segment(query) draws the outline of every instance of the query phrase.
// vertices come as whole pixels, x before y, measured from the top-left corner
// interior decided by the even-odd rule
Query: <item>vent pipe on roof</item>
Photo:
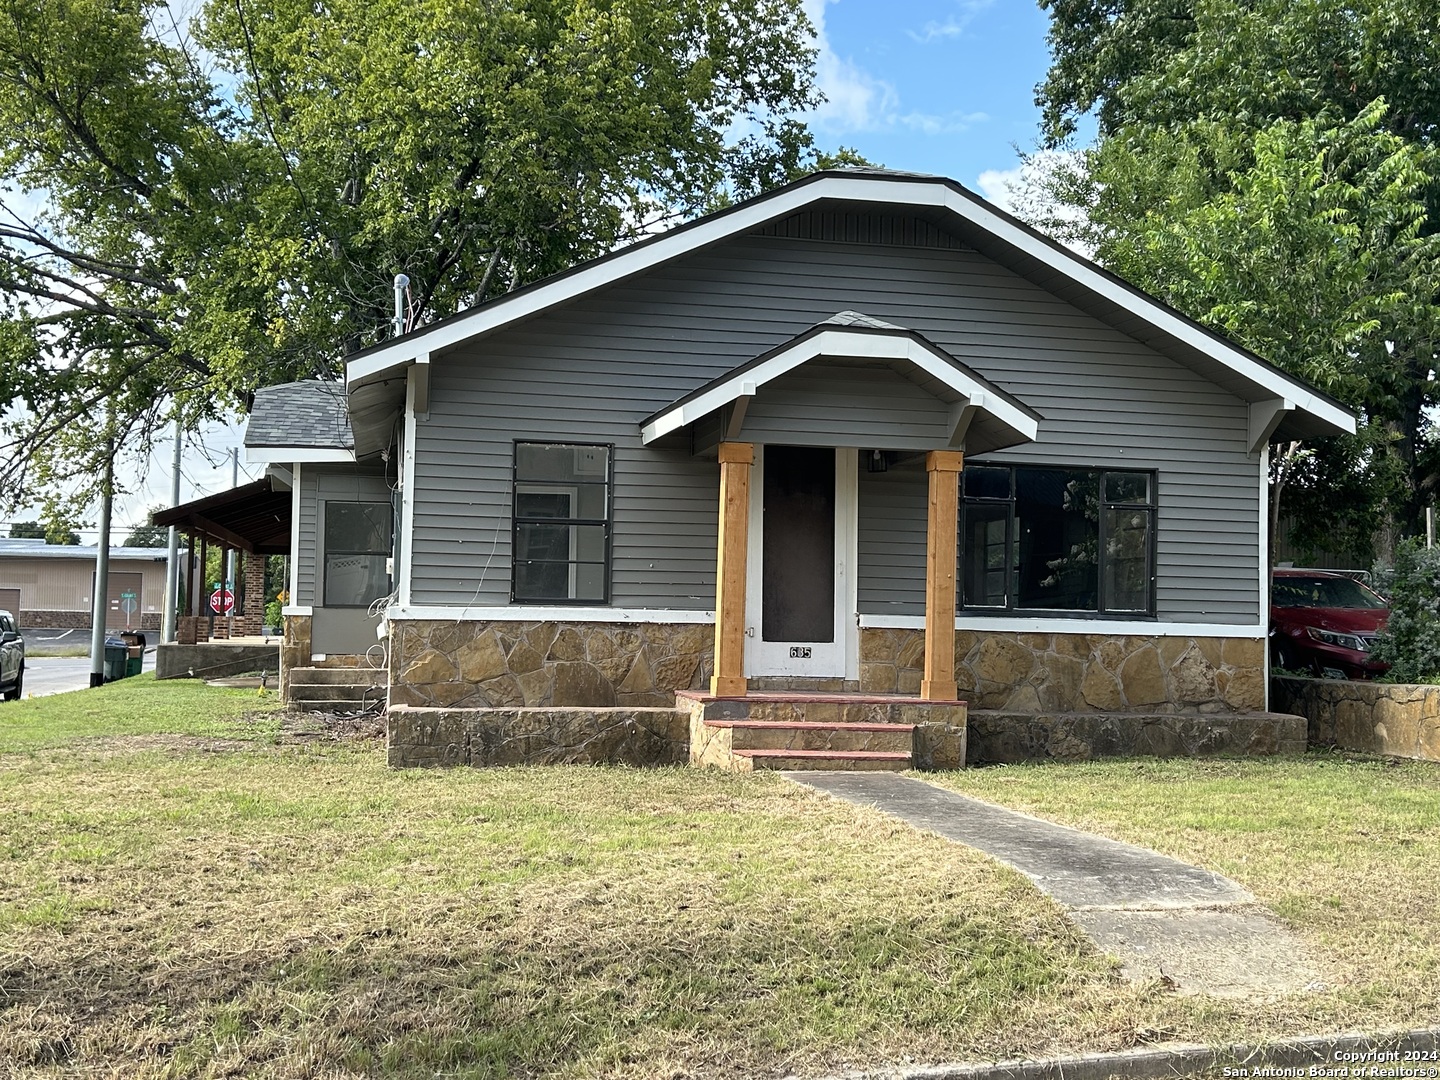
[[[406,332],[405,297],[411,280],[403,272],[394,277],[394,317],[393,324],[394,336],[401,336]]]

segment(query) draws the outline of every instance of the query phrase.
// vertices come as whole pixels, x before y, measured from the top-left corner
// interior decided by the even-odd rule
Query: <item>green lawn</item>
[[[102,689],[0,707],[0,1033],[0,1059],[26,1075],[626,1077],[813,1075],[854,1065],[1115,1049],[1172,1038],[1227,1039],[1434,1019],[1434,985],[1409,977],[1414,1000],[1397,1004],[1395,975],[1268,1003],[1213,1000],[1125,982],[1025,880],[971,851],[773,778],[676,769],[567,768],[391,772],[376,743],[293,743],[260,694],[135,679]],[[970,791],[1013,791],[1065,787],[1064,770],[989,770],[947,778]],[[1414,792],[1417,812],[1434,813],[1435,779],[1418,771],[1371,769],[1379,800]],[[1237,806],[1268,788],[1265,767],[1244,766]],[[1076,800],[1107,787],[1100,773],[1071,788]],[[1183,765],[1155,779],[1176,792],[1188,783]],[[1304,775],[1307,765],[1283,762],[1275,775]]]

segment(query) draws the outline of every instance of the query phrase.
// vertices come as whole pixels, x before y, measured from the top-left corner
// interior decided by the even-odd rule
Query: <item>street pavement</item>
[[[24,681],[24,697],[41,696],[89,688],[91,664],[89,657],[27,657]],[[155,664],[155,647],[151,646],[146,649],[144,660],[144,670],[153,672]]]

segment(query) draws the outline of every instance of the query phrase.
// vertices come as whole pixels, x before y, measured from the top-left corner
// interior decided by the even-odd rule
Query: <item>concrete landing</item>
[[[1301,946],[1244,888],[1220,875],[1145,849],[1062,826],[945,790],[912,778],[881,773],[784,773],[789,779],[856,804],[871,806],[917,827],[984,852],[1022,873],[1066,908],[1070,918],[1104,950],[1121,960],[1123,975],[1138,979],[1166,978],[1182,988],[1226,996],[1296,991],[1315,981],[1316,975]]]

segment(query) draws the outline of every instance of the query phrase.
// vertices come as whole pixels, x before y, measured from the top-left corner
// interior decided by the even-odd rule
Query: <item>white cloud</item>
[[[957,4],[958,10],[942,21],[930,20],[919,31],[907,30],[908,36],[918,43],[925,44],[961,37],[978,14],[993,5],[993,0],[960,0]]]
[[[914,113],[905,114],[895,118],[900,125],[926,135],[953,134],[965,132],[976,125],[987,122],[990,118],[986,113],[979,111],[968,113],[955,112],[945,115]]]
[[[983,196],[994,205],[1032,224],[1048,221],[1055,227],[1055,223],[1070,223],[1079,224],[1085,221],[1085,212],[1075,207],[1056,203],[1042,184],[1048,173],[1071,164],[1077,151],[1040,151],[1013,168],[983,170],[977,178],[976,185]],[[1057,239],[1085,257],[1093,257],[1094,252],[1088,245],[1059,234]]]
[[[907,130],[925,135],[955,134],[987,121],[989,116],[982,112],[954,112],[942,115],[915,111],[903,112],[899,93],[892,84],[869,73],[853,60],[836,52],[826,33],[826,6],[838,0],[804,0],[804,8],[816,31],[816,82],[827,99],[812,115],[812,126],[832,135],[893,130]],[[992,0],[965,0],[966,22],[973,13],[988,5]]]
[[[898,94],[892,85],[869,74],[851,60],[836,53],[828,38],[825,25],[825,7],[831,0],[804,0],[804,9],[815,29],[817,50],[816,67],[817,83],[827,99],[814,113],[815,126],[832,133],[871,131],[886,126],[885,118],[893,113],[899,104]]]

